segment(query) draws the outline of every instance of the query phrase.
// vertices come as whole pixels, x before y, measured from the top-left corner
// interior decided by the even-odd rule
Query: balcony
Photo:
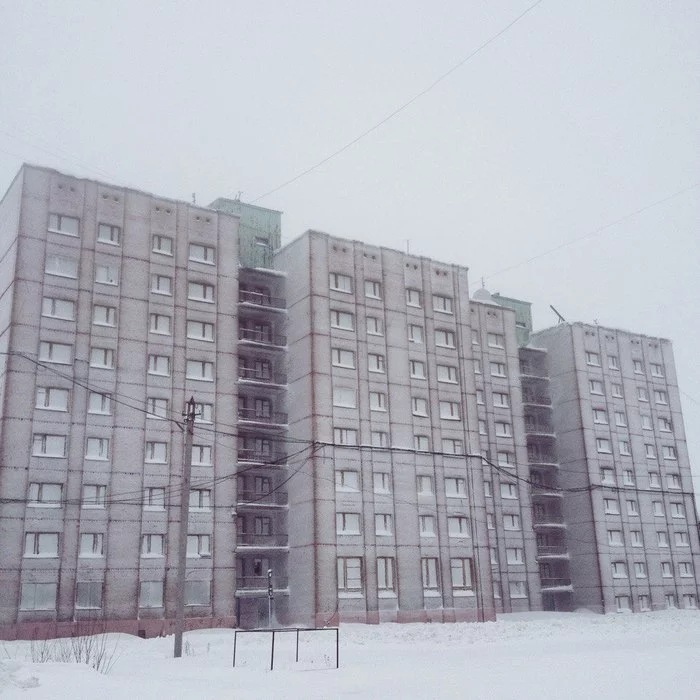
[[[288,539],[287,535],[275,534],[268,535],[249,533],[237,533],[236,540],[236,547],[246,547],[259,549],[276,548],[288,548]]]
[[[558,498],[563,498],[563,492],[555,487],[543,484],[539,484],[535,485],[532,485],[531,492],[531,498],[549,498],[553,497]]]
[[[533,524],[537,527],[548,527],[565,528],[566,526],[562,515],[554,513],[546,513],[542,514],[536,512],[533,516]]]
[[[285,348],[287,344],[287,340],[286,336],[274,334],[267,330],[239,327],[239,340],[245,342],[253,343],[261,346],[275,348]]]
[[[283,373],[271,372],[252,367],[246,367],[239,364],[239,381],[241,381],[258,384],[283,386],[287,384],[287,376]]]
[[[286,466],[286,461],[287,457],[285,451],[273,450],[258,450],[254,448],[239,448],[237,452],[238,462],[243,462],[253,464],[257,464],[272,467],[282,467]]]
[[[571,590],[571,578],[541,578],[541,590],[544,591],[548,589]]]
[[[533,449],[528,449],[528,462],[532,465],[544,465],[558,467],[558,463],[554,454]]]
[[[245,576],[236,578],[236,584],[237,592],[262,592],[267,593],[268,587],[268,581],[267,576]],[[288,582],[287,577],[273,576],[272,580],[274,592],[280,592],[285,591],[288,587]]]
[[[543,545],[537,547],[537,559],[547,558],[556,559],[554,558],[563,559],[569,559],[569,554],[566,545]]]
[[[264,292],[241,289],[239,291],[239,305],[253,305],[257,308],[264,308],[269,310],[286,312],[286,303],[284,298],[271,296],[270,294]]]
[[[238,412],[239,421],[244,422],[277,426],[283,427],[287,425],[288,418],[286,413],[276,412],[260,411],[253,407],[239,407]]]
[[[525,422],[525,427],[526,433],[533,435],[537,435],[555,438],[554,428],[548,423],[543,421],[527,420]]]
[[[285,507],[288,503],[288,494],[284,492],[275,491],[271,493],[261,493],[254,491],[239,491],[237,495],[237,505],[239,508],[248,506],[253,507]]]
[[[549,380],[548,376],[545,369],[531,363],[521,362],[520,365],[520,373],[521,377]]]
[[[529,405],[538,406],[551,407],[551,398],[546,394],[541,392],[523,391],[523,405]]]

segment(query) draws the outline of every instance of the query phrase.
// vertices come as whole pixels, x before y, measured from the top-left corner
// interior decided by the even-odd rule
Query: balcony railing
[[[237,453],[239,462],[248,462],[273,466],[285,466],[286,457],[286,453],[279,451],[263,451],[252,448],[239,448]]]
[[[564,526],[564,521],[562,514],[550,513],[546,513],[542,514],[536,513],[533,516],[533,523],[537,525],[549,525]]]
[[[255,408],[239,407],[238,412],[239,420],[260,423],[279,425],[286,425],[288,418],[286,413],[276,412],[268,412],[256,410]]]
[[[286,308],[285,299],[281,297],[275,297],[265,293],[241,289],[239,291],[239,303],[247,303],[279,310],[284,310]]]
[[[288,536],[279,534],[266,535],[250,533],[237,533],[237,546],[251,546],[259,548],[272,547],[288,547]]]
[[[554,454],[550,453],[542,452],[535,450],[528,449],[528,461],[532,464],[540,464],[557,465],[557,460]]]
[[[254,342],[263,345],[273,347],[285,347],[287,343],[286,337],[263,330],[259,330],[242,327],[239,327],[239,340]]]
[[[239,379],[256,383],[271,384],[286,385],[287,381],[287,377],[285,373],[274,372],[274,373],[262,371],[252,367],[246,367],[239,364]]]
[[[254,590],[267,591],[268,585],[268,580],[266,576],[246,576],[242,577],[237,577],[236,582],[237,589],[242,590]],[[273,576],[272,582],[274,590],[285,590],[288,586],[287,577]]]
[[[527,404],[541,406],[551,406],[551,398],[547,395],[543,393],[525,391],[523,394],[523,402],[526,406]]]
[[[545,557],[547,556],[552,557],[568,557],[568,551],[565,545],[544,545],[537,547],[537,557]]]
[[[276,491],[275,492],[263,494],[255,491],[239,491],[237,495],[237,502],[239,506],[243,506],[247,505],[254,506],[285,506],[288,502],[288,493]]]
[[[545,422],[538,421],[526,420],[525,426],[528,433],[535,433],[544,435],[553,436],[554,432],[552,425]]]
[[[571,586],[571,578],[541,578],[541,589]]]
[[[528,363],[524,363],[520,362],[520,372],[521,376],[529,377],[533,377],[543,379],[549,379],[545,370],[535,365]]]

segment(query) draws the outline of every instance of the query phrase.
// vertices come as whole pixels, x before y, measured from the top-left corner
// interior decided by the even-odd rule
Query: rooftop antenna
[[[560,314],[554,306],[550,304],[550,307],[554,312],[558,318],[558,323],[562,323],[566,322],[564,317]]]
[[[409,254],[410,254],[410,240],[408,239],[406,239],[406,253]]]
[[[192,193],[192,204],[196,204],[196,193]]]
[[[241,201],[241,197],[243,193],[243,191],[242,190],[238,190],[235,197],[235,201]]]
[[[482,276],[481,279],[481,284],[482,288],[485,288],[485,277]]]

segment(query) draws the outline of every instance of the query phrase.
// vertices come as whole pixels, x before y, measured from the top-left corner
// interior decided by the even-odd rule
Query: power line
[[[338,149],[303,171],[286,181],[252,200],[253,204],[282,189],[312,172],[339,155],[381,127],[431,91],[439,84],[503,35],[516,24],[539,5],[544,0],[537,0],[505,26],[441,75],[425,88],[406,101],[378,122]]]

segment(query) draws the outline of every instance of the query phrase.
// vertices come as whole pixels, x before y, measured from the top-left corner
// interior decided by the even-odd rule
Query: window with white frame
[[[408,338],[409,342],[420,344],[424,343],[424,330],[422,326],[414,324],[408,324]]]
[[[213,405],[208,403],[195,403],[195,423],[213,423]]]
[[[165,553],[165,535],[161,534],[144,534],[141,539],[141,557],[162,557]]]
[[[619,448],[620,455],[625,456],[631,456],[631,449],[629,441],[625,440],[620,440],[618,444]]]
[[[421,294],[420,290],[413,288],[406,288],[406,302],[407,306],[419,308],[422,306],[421,299]]]
[[[622,385],[617,383],[613,383],[611,386],[611,393],[612,397],[617,398],[623,398],[623,394]]]
[[[167,418],[168,412],[168,399],[156,397],[147,397],[147,417],[161,419]]]
[[[161,579],[157,581],[141,581],[139,584],[139,608],[164,608],[164,583]]]
[[[450,561],[452,587],[454,591],[459,592],[465,591],[470,593],[473,592],[472,560],[468,558],[451,558]]]
[[[102,305],[96,305],[93,306],[93,324],[97,325],[114,327],[116,324],[116,308]]]
[[[640,401],[647,402],[649,401],[649,397],[647,389],[644,387],[637,387],[637,393],[639,402]]]
[[[506,550],[506,560],[509,565],[520,565],[524,564],[524,556],[523,549],[518,547],[507,547]]]
[[[677,459],[677,452],[675,447],[666,445],[662,447],[662,454],[664,459],[669,459],[673,460]]]
[[[215,285],[207,283],[190,281],[188,284],[188,298],[189,300],[213,303],[215,299]]]
[[[149,319],[149,329],[151,333],[165,335],[170,335],[172,326],[172,318],[167,315],[155,313],[151,313]]]
[[[501,348],[505,348],[505,344],[504,335],[497,333],[487,333],[487,342],[490,347]]]
[[[45,266],[45,274],[76,279],[78,275],[78,260],[74,258],[67,256],[52,254],[46,255]]]
[[[415,416],[419,416],[423,417],[428,416],[428,404],[427,399],[420,397],[411,397],[411,404],[412,414]]]
[[[683,594],[683,607],[687,609],[697,609],[697,600],[695,594]]]
[[[438,565],[438,561],[437,558],[421,558],[421,568],[423,589],[436,591],[439,590]]]
[[[377,576],[378,592],[383,593],[393,592],[395,589],[395,565],[394,558],[388,557],[377,557]]]
[[[355,367],[355,353],[352,351],[339,348],[332,348],[331,352],[332,362],[333,366],[338,367],[354,369]]]
[[[435,526],[435,517],[431,515],[419,515],[419,532],[421,537],[433,537],[436,535]]]
[[[114,369],[114,350],[109,348],[92,347],[90,351],[90,366],[95,368],[110,369]]]
[[[500,483],[500,491],[502,499],[518,499],[518,491],[516,483],[505,482]]]
[[[113,265],[103,264],[95,264],[95,282],[99,284],[103,284],[116,286],[119,282],[119,272],[117,267]]]
[[[521,530],[520,516],[517,514],[512,514],[504,513],[503,516],[504,530],[517,531]]]
[[[679,474],[673,473],[667,475],[667,488],[672,489],[681,489],[681,483]]]
[[[380,411],[384,412],[387,411],[387,397],[385,393],[372,391],[369,394],[369,403],[371,411]]]
[[[166,376],[170,376],[171,372],[170,356],[154,355],[149,355],[148,362],[148,373],[153,375]]]
[[[214,338],[214,323],[188,319],[186,329],[187,337],[190,339],[201,340],[209,342],[213,342]]]
[[[664,517],[665,513],[663,503],[662,501],[653,501],[652,503],[653,515],[657,517]]]
[[[104,535],[101,533],[83,533],[80,535],[79,550],[79,557],[94,557],[98,558],[104,556]]]
[[[365,280],[364,284],[365,292],[365,297],[375,299],[382,299],[382,287],[380,282],[376,281],[369,280]]]
[[[189,260],[195,262],[203,263],[211,265],[215,265],[216,251],[214,247],[201,244],[196,244],[190,243],[189,248]]]
[[[354,330],[354,316],[352,313],[331,309],[330,314],[330,327],[345,330]]]
[[[647,458],[654,459],[656,458],[656,449],[654,445],[652,444],[645,444],[645,453]]]
[[[647,430],[652,430],[653,426],[651,416],[642,414],[640,417],[641,419],[641,425],[642,429]]]
[[[644,370],[643,368],[643,364],[641,360],[633,360],[633,372],[637,374],[643,374]]]
[[[474,373],[479,375],[482,374],[481,361],[480,359],[476,358],[474,360],[473,358],[473,363]]]
[[[65,320],[75,320],[75,302],[71,300],[62,299],[50,297],[44,297],[42,301],[42,316]]]
[[[60,508],[62,504],[62,484],[58,483],[33,482],[29,484],[28,499],[28,507]]]
[[[440,382],[450,383],[454,384],[458,383],[457,367],[445,365],[437,364],[437,380]]]
[[[670,506],[671,514],[671,518],[685,518],[686,516],[685,507],[683,503],[679,502],[671,502]]]
[[[387,494],[391,492],[391,475],[386,472],[373,472],[373,489],[376,494]]]
[[[443,453],[453,455],[461,455],[464,453],[463,442],[462,440],[451,438],[443,438],[441,448]]]
[[[86,509],[97,508],[101,509],[105,508],[107,486],[96,484],[84,484],[83,489],[81,507]]]
[[[691,562],[679,562],[678,565],[679,572],[679,576],[684,578],[689,577],[693,577],[693,568]]]
[[[668,405],[668,395],[666,391],[660,390],[654,390],[654,395],[655,403],[664,405]]]
[[[629,516],[635,516],[639,515],[638,504],[635,499],[627,499],[626,504],[627,502],[627,510]]]
[[[193,465],[202,466],[212,466],[212,446],[200,444],[193,444],[192,449],[192,461]]]
[[[431,495],[434,493],[433,488],[433,484],[432,477],[428,475],[419,475],[416,477],[417,493],[420,495]]]
[[[657,545],[660,547],[669,547],[668,533],[665,531],[657,531]]]
[[[357,445],[357,432],[355,429],[335,427],[334,430],[334,443],[337,445],[347,445],[352,446]]]
[[[476,393],[476,403],[479,405],[484,405],[484,394],[483,390],[477,388]]]
[[[673,572],[672,567],[670,562],[661,562],[661,573],[662,577],[666,578],[670,578],[673,576]]]
[[[626,612],[630,610],[630,597],[626,595],[615,595],[616,612]]]
[[[613,355],[609,355],[608,358],[608,367],[611,369],[619,370],[619,361],[617,356]]]
[[[109,459],[109,438],[93,437],[88,437],[86,441],[86,453],[85,455],[87,459],[101,460],[105,460]]]
[[[25,534],[24,557],[31,557],[53,558],[58,557],[59,551],[59,533],[51,532],[29,532]]]
[[[663,417],[659,417],[658,421],[659,425],[659,431],[664,432],[672,432],[672,425],[669,419]]]
[[[633,486],[635,483],[634,476],[634,472],[626,468],[623,472],[623,485],[629,485]]]
[[[478,431],[480,435],[487,435],[487,424],[485,420],[479,419],[478,422]]]
[[[614,578],[627,578],[628,576],[626,563],[621,561],[611,562],[612,576]]]
[[[41,409],[57,411],[68,411],[69,390],[55,387],[38,387],[36,393],[36,408]]]
[[[98,224],[97,241],[114,245],[119,245],[121,237],[121,229],[119,226],[103,223]]]
[[[337,407],[352,408],[356,408],[357,404],[356,401],[356,392],[354,388],[337,387],[333,387],[333,406]]]
[[[600,357],[598,353],[590,351],[587,351],[585,354],[586,364],[593,366],[600,366]]]
[[[490,372],[491,376],[498,377],[506,377],[506,365],[501,362],[490,362]]]
[[[495,433],[497,437],[511,437],[512,433],[511,424],[507,422],[501,421],[496,421],[494,424],[495,429]]]
[[[424,379],[426,378],[425,369],[425,363],[421,361],[417,360],[409,360],[409,372],[411,378]]]
[[[162,511],[165,507],[165,487],[146,487],[144,490],[144,500],[143,507],[145,511]]]
[[[471,536],[469,519],[466,516],[457,515],[448,517],[448,535],[451,537],[456,537],[467,538]]]
[[[376,373],[385,373],[386,370],[385,365],[385,360],[384,356],[379,354],[369,353],[368,356],[368,371]]]
[[[329,275],[329,286],[331,290],[352,294],[352,278],[349,276],[341,273],[331,272]]]
[[[33,440],[32,455],[44,457],[65,457],[66,453],[66,436],[49,434],[33,434]]]
[[[605,514],[612,514],[619,515],[619,505],[617,499],[611,499],[607,498],[603,499],[604,509]]]
[[[190,607],[201,606],[211,606],[211,580],[186,580],[185,585],[185,605]]]
[[[637,530],[631,530],[630,535],[631,547],[642,547],[643,543],[641,531]]]
[[[188,360],[186,362],[186,378],[194,380],[211,382],[214,378],[214,367],[213,362],[197,360]]]
[[[598,453],[611,454],[612,450],[611,449],[610,440],[603,438],[596,438],[596,448]]]
[[[457,498],[466,498],[466,479],[459,477],[446,477],[444,481],[446,497]]]
[[[337,557],[337,568],[338,592],[359,593],[363,590],[362,560],[361,557]]]
[[[357,492],[359,489],[359,476],[357,471],[351,470],[335,470],[335,487],[337,491]]]
[[[442,313],[453,314],[453,299],[447,296],[434,294],[433,297],[433,310]]]
[[[370,437],[371,441],[371,446],[383,448],[388,447],[388,436],[386,432],[382,431],[371,431]]]
[[[460,413],[460,406],[458,402],[448,401],[439,401],[439,414],[441,419],[458,421],[461,420]]]
[[[414,449],[417,451],[429,451],[429,440],[428,436],[422,435],[414,435]]]
[[[73,361],[73,346],[69,344],[59,343],[54,342],[42,341],[39,347],[39,361],[61,364],[71,364]]]
[[[689,540],[689,536],[687,531],[675,531],[674,534],[674,542],[676,546],[686,547],[690,545]]]
[[[471,339],[472,345],[476,346],[480,345],[480,334],[478,330],[476,329],[472,329],[471,334]]]
[[[78,218],[60,214],[50,213],[49,218],[48,231],[55,233],[59,233],[71,236],[79,236],[80,221]]]
[[[47,611],[56,609],[57,583],[22,583],[21,587],[20,610],[35,610]]]
[[[617,411],[614,413],[615,417],[615,423],[617,427],[627,427],[627,423],[626,414],[623,412]]]
[[[442,329],[435,329],[435,344],[439,347],[452,348],[456,348],[455,339],[455,335],[453,331],[446,330]]]
[[[608,423],[606,411],[601,409],[593,409],[593,422],[597,424],[606,424]]]
[[[375,516],[375,534],[378,536],[388,536],[393,535],[393,517],[391,514],[383,513],[377,513]]]
[[[368,335],[381,336],[383,335],[383,323],[380,318],[371,316],[366,316],[366,331]]]
[[[514,456],[512,452],[506,451],[497,451],[497,462],[499,466],[514,466]]]
[[[173,254],[173,239],[169,237],[160,235],[154,235],[152,238],[152,252],[163,255],[172,256]]]
[[[187,539],[187,558],[192,558],[211,557],[211,538],[209,534],[188,534]]]
[[[603,390],[603,383],[598,380],[589,380],[589,390],[591,394],[599,395],[603,395],[604,391]]]
[[[149,463],[167,463],[168,454],[167,443],[158,441],[146,441],[145,457],[145,461]]]
[[[608,530],[608,544],[611,546],[623,546],[622,534],[621,530]]]
[[[663,367],[661,364],[655,363],[651,363],[650,366],[651,375],[654,377],[664,377]]]
[[[103,583],[100,581],[77,581],[76,586],[75,609],[98,610],[102,608],[102,599]]]
[[[493,401],[494,407],[505,408],[509,408],[509,397],[508,393],[500,392],[493,392]]]
[[[526,598],[527,596],[527,587],[525,581],[509,581],[509,595],[511,599]]]
[[[647,573],[646,564],[643,562],[635,562],[634,564],[635,574],[635,578],[647,578]]]

